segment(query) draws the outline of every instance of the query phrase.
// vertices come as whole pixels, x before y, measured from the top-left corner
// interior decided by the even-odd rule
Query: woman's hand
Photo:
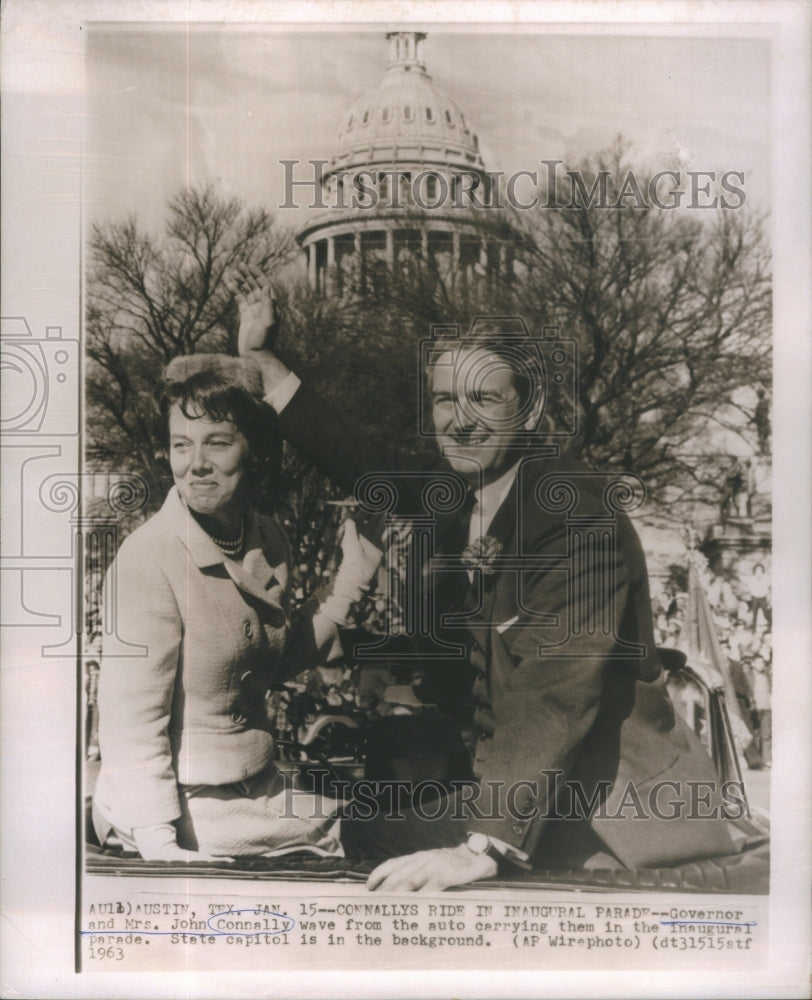
[[[133,832],[133,839],[140,855],[145,861],[164,861],[190,863],[198,862],[229,861],[233,859],[224,857],[216,857],[202,852],[185,850],[178,845],[176,831],[172,824],[160,824],[151,826],[135,828]]]
[[[348,518],[345,522],[342,540],[342,561],[333,583],[332,592],[320,606],[321,613],[334,624],[345,627],[349,624],[348,617],[351,606],[361,600],[378,568],[383,553],[367,539],[359,535],[354,521]]]
[[[341,579],[363,590],[367,589],[379,567],[382,557],[382,551],[365,537],[359,534],[355,523],[351,518],[347,518],[344,523],[344,528],[341,542],[342,554],[342,560],[338,572],[337,580]]]
[[[226,281],[227,287],[234,293],[239,308],[240,322],[238,341],[239,354],[245,356],[254,351],[268,350],[278,329],[278,316],[275,299],[269,281],[259,270],[247,265],[239,265]]]

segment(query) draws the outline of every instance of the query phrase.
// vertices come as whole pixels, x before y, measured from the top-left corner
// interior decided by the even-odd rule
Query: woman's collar
[[[223,563],[224,556],[221,550],[190,513],[181,498],[176,486],[172,486],[168,493],[161,512],[187,549],[196,565],[201,568]]]
[[[196,565],[202,569],[217,565],[224,565],[228,573],[239,586],[276,606],[276,601],[268,593],[275,581],[285,587],[287,580],[287,569],[284,553],[280,553],[280,564],[272,567],[265,556],[265,542],[256,514],[250,505],[245,506],[245,553],[242,566],[227,558],[222,551],[188,511],[174,485],[170,490],[161,512],[185,546]],[[272,559],[275,554],[268,552]]]

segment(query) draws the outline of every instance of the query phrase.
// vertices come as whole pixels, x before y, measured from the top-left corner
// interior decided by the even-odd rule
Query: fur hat
[[[163,377],[166,382],[183,382],[195,375],[202,373],[208,373],[219,377],[259,399],[263,398],[262,378],[258,369],[249,359],[221,354],[194,354],[176,357],[164,368]]]

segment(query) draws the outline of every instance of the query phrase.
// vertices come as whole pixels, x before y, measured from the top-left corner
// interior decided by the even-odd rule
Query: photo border
[[[773,819],[769,962],[761,974],[740,977],[733,962],[715,974],[631,973],[521,973],[475,970],[353,973],[337,985],[330,973],[274,977],[273,989],[294,996],[534,996],[541,990],[559,995],[650,995],[779,996],[805,990],[809,935],[810,825],[809,789],[810,607],[809,435],[810,111],[810,4],[696,1],[685,3],[548,3],[466,5],[466,21],[481,30],[513,23],[515,31],[544,22],[549,30],[582,30],[636,34],[696,31],[765,34],[773,40],[773,203],[775,319],[774,490],[775,663],[780,663],[773,690],[777,716],[772,784]],[[378,6],[341,3],[277,3],[272,10],[257,2],[152,2],[7,0],[3,10],[3,150],[2,317],[24,317],[35,341],[81,341],[84,261],[82,208],[85,182],[81,174],[84,26],[90,21],[142,21],[147,9],[157,31],[171,21],[200,20],[248,30],[258,22],[315,29],[330,25],[430,23],[459,21],[460,5],[441,2]],[[71,670],[70,658],[42,659],[37,652],[42,640],[10,625],[2,619],[2,851],[4,923],[1,978],[13,992],[44,996],[173,996],[178,989],[191,996],[238,996],[269,991],[268,976],[260,973],[121,974],[74,972],[76,876],[82,841],[75,806],[80,765],[82,677]],[[40,568],[57,580],[54,610],[70,621],[70,540],[64,534],[40,540]],[[79,399],[75,434],[61,435],[48,428],[36,438],[46,449],[60,448],[67,476],[80,472],[82,405]],[[15,200],[16,176],[29,169],[41,170],[44,182],[39,200]],[[18,481],[3,477],[3,508],[21,518]],[[4,536],[4,569],[14,570],[15,553]],[[82,385],[81,362],[77,362],[76,383]]]

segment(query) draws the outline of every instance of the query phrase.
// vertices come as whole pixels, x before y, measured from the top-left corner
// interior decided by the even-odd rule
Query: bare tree
[[[549,324],[578,342],[580,356],[577,405],[580,415],[579,452],[594,467],[632,471],[642,476],[659,511],[676,519],[690,517],[700,502],[711,512],[719,509],[726,456],[714,453],[714,427],[753,437],[757,404],[764,410],[770,380],[771,314],[770,256],[763,219],[747,209],[663,209],[620,197],[632,172],[639,190],[647,191],[649,178],[619,145],[571,168],[582,184],[559,190],[559,199],[491,223],[488,240],[503,240],[516,260],[515,270],[466,279],[417,256],[395,274],[364,285],[345,274],[345,295],[324,298],[287,272],[275,281],[281,305],[281,354],[316,387],[364,425],[407,447],[419,447],[415,407],[420,386],[418,343],[437,324],[459,323],[464,329],[477,314],[518,314],[537,335]],[[141,470],[154,482],[159,474],[146,403],[158,369],[176,354],[233,349],[237,316],[222,277],[238,261],[248,261],[273,274],[294,255],[294,242],[264,210],[246,211],[238,202],[221,200],[211,191],[189,190],[172,199],[164,241],[145,236],[132,219],[93,230],[88,288],[88,387],[90,458],[98,467]],[[294,544],[301,541],[308,560],[324,548],[317,539],[332,535],[318,508],[333,491],[323,478],[292,456],[286,464],[291,491],[286,516]],[[591,195],[596,178],[606,187],[602,200]]]
[[[584,185],[573,198],[563,195],[554,207],[542,208],[525,219],[521,257],[525,270],[516,290],[519,310],[544,322],[559,324],[562,334],[574,337],[580,345],[579,402],[582,419],[579,449],[591,465],[629,469],[644,477],[654,502],[681,510],[680,501],[704,500],[716,506],[719,481],[710,440],[723,428],[750,437],[759,386],[766,391],[771,380],[771,284],[770,255],[763,217],[744,208],[660,208],[627,198],[614,208],[631,172],[640,191],[648,191],[651,174],[633,169],[620,143],[614,149],[576,167]],[[588,190],[602,174],[608,190],[603,206],[588,197]]]

